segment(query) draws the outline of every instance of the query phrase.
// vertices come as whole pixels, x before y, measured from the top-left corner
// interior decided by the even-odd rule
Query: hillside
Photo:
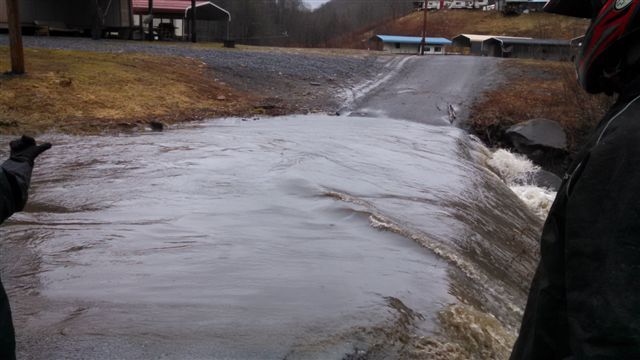
[[[571,18],[545,13],[534,13],[517,16],[505,16],[498,12],[488,12],[469,10],[441,10],[428,13],[427,28],[427,36],[451,38],[463,33],[474,34],[517,36],[541,38],[570,39],[584,34],[589,22],[582,19]],[[419,36],[422,31],[422,25],[423,19],[422,12],[414,12],[406,16],[377,25],[334,39],[329,46],[351,48],[366,48],[368,39],[377,34],[385,34]]]

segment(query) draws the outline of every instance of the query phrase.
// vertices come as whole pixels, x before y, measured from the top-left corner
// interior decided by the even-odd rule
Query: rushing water
[[[27,211],[16,215],[2,227],[2,269],[14,309],[22,359],[133,359],[142,358],[197,359],[394,358],[424,354],[447,359],[504,357],[512,343],[535,260],[535,239],[541,222],[486,164],[492,155],[460,129],[384,119],[311,116],[252,120],[226,119],[161,133],[97,137],[47,136],[56,145],[39,161]]]

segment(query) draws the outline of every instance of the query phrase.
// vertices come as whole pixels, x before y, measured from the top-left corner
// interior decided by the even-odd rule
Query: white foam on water
[[[503,149],[499,149],[487,160],[487,164],[491,170],[499,176],[521,200],[537,215],[542,218],[546,217],[556,196],[556,192],[546,188],[536,186],[532,181],[534,174],[541,169],[524,156],[516,154]]]
[[[507,150],[501,149],[493,153],[492,157],[487,162],[491,169],[510,186],[517,183],[526,183],[532,174],[533,174],[540,169],[524,156],[512,153]]]
[[[556,192],[544,188],[533,186],[512,186],[510,187],[526,205],[542,218],[547,215],[556,197]]]

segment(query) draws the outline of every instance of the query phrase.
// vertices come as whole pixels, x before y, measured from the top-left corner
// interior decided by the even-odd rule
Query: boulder
[[[563,151],[567,151],[567,139],[566,134],[558,122],[546,119],[534,119],[514,125],[505,132],[513,144],[520,152],[528,153],[524,148],[539,147],[549,148]]]

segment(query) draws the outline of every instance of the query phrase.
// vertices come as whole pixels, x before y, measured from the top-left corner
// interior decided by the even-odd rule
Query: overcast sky
[[[314,9],[329,1],[330,0],[302,0],[309,5]]]

